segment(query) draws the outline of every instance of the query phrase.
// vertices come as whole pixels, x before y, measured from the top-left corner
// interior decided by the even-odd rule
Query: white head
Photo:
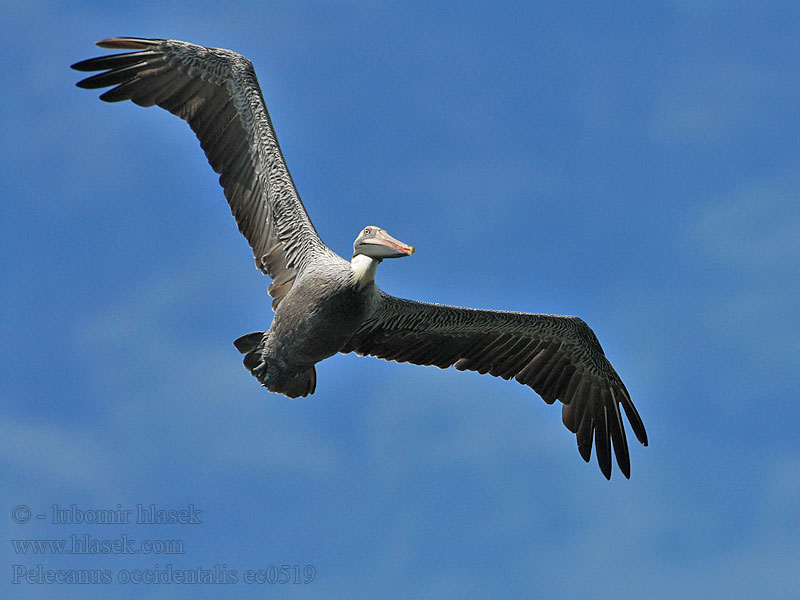
[[[354,242],[354,252],[351,264],[355,280],[362,286],[372,282],[378,265],[384,258],[398,258],[413,255],[415,248],[394,238],[381,228],[374,226],[369,226],[364,228]]]

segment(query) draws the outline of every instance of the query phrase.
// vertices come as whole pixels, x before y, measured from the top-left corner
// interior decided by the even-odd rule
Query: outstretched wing
[[[549,405],[559,399],[563,404],[562,419],[566,427],[577,435],[578,450],[586,462],[590,461],[593,439],[599,466],[604,475],[610,479],[612,467],[611,452],[612,444],[619,468],[626,477],[630,477],[630,458],[620,407],[624,410],[638,440],[647,446],[647,437],[643,423],[623,383],[607,359],[593,331],[578,317],[470,309],[400,299],[379,291],[374,312],[342,350],[400,362],[476,371],[507,379],[513,378],[535,390]]]
[[[257,266],[274,280],[269,291],[275,299],[273,307],[290,288],[296,274],[318,253],[331,251],[321,241],[302,204],[282,155],[252,64],[239,53],[172,40],[119,37],[102,40],[96,44],[102,48],[129,49],[137,51],[95,58],[76,63],[71,67],[80,71],[105,71],[78,82],[79,87],[91,89],[116,86],[99,96],[110,103],[128,99],[141,106],[157,105],[185,120],[196,134],[213,169],[220,174],[220,181],[239,228],[253,250]]]

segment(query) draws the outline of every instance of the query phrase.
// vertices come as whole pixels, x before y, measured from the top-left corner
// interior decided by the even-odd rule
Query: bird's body
[[[188,122],[198,137],[210,163],[217,173],[240,230],[250,244],[258,267],[273,280],[269,288],[276,314],[268,331],[245,335],[234,342],[250,372],[268,389],[292,397],[305,396],[316,391],[315,364],[341,351],[405,362],[486,373],[530,386],[548,403],[563,402],[562,421],[576,435],[581,456],[588,462],[594,440],[598,462],[604,475],[610,478],[612,446],[622,472],[627,478],[631,468],[621,408],[625,412],[638,440],[647,445],[645,428],[619,376],[608,361],[592,330],[578,317],[472,309],[404,300],[385,293],[374,282],[376,269],[383,259],[410,256],[415,250],[377,227],[368,226],[359,233],[350,262],[336,254],[321,241],[298,195],[280,149],[251,62],[235,52],[172,40],[110,37],[97,45],[136,51],[91,59],[72,65],[80,71],[104,71],[77,84],[88,89],[115,86],[100,97],[107,101],[131,100],[142,106],[158,105]]]
[[[355,278],[350,263],[338,257],[312,264],[297,277],[291,289],[277,306],[269,331],[264,334],[256,333],[239,339],[249,341],[236,344],[246,356],[246,365],[271,390],[287,394],[291,397],[304,396],[314,391],[313,385],[294,387],[293,383],[299,375],[303,381],[316,382],[309,372],[313,370],[315,364],[338,353],[357,331],[369,313],[375,292],[374,282],[362,286]],[[263,365],[263,374],[258,370]]]

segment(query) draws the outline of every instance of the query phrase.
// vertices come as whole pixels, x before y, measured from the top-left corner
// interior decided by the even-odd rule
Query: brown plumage
[[[124,37],[101,40],[99,47],[134,51],[76,62],[73,69],[103,72],[80,81],[77,86],[92,89],[114,86],[99,97],[108,102],[130,100],[142,106],[158,105],[189,123],[216,172],[239,228],[251,247],[258,267],[273,280],[269,288],[275,316],[269,331],[245,335],[234,342],[248,369],[268,389],[291,397],[306,396],[316,389],[315,363],[338,352],[353,352],[394,361],[487,373],[532,387],[547,403],[562,402],[562,423],[577,436],[579,453],[588,463],[593,445],[601,471],[610,479],[612,447],[622,474],[630,476],[629,452],[622,415],[624,411],[638,440],[647,446],[645,427],[622,381],[606,357],[592,330],[578,317],[470,309],[404,300],[386,294],[373,283],[376,267],[384,259],[411,255],[414,250],[377,227],[365,227],[355,241],[352,262],[337,255],[321,241],[300,199],[281,152],[251,62],[235,52],[171,40]]]

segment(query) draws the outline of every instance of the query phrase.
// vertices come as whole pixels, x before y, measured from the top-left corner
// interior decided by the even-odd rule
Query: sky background
[[[800,415],[798,365],[800,354],[800,8],[784,3],[562,3],[216,2],[57,3],[11,0],[1,6],[2,216],[0,223],[3,354],[0,424],[4,590],[19,598],[249,598],[500,598],[795,598],[800,585]],[[383,263],[376,278],[383,289],[398,296],[476,307],[579,315],[594,329],[644,417],[651,446],[631,445],[632,478],[605,480],[594,462],[584,464],[556,406],[547,406],[529,388],[484,376],[340,355],[319,364],[317,394],[297,401],[268,393],[243,369],[233,339],[269,326],[268,280],[259,274],[196,140],[185,123],[162,110],[99,102],[96,92],[77,89],[72,62],[106,53],[92,43],[113,35],[174,38],[240,51],[253,61],[283,150],[309,214],[326,244],[347,257],[360,227],[376,223],[418,249],[412,259]],[[9,540],[69,538],[72,534],[100,539],[180,539],[184,555],[19,555]],[[56,525],[51,522],[53,504],[82,510],[147,507],[201,509],[198,525]],[[166,569],[224,566],[239,573],[237,585],[119,584],[120,572]],[[16,568],[35,569],[105,569],[112,575],[109,585],[11,584]],[[271,565],[313,565],[317,577],[309,584],[246,584],[243,573]],[[33,520],[19,525],[10,518],[15,505],[30,506]]]

